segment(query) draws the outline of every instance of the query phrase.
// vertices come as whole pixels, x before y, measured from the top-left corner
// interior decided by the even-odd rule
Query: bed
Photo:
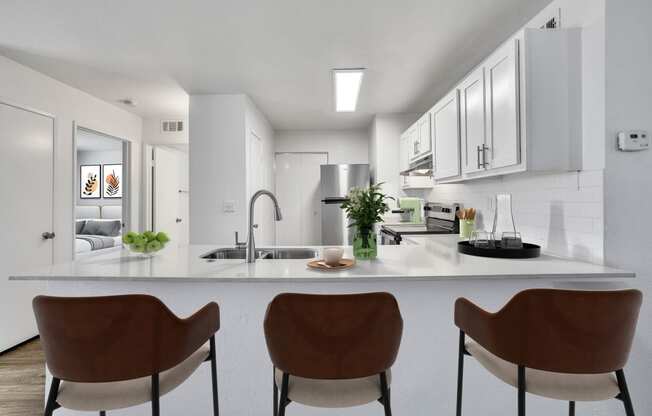
[[[122,211],[121,206],[76,206],[75,241],[75,253],[78,254],[94,252],[122,246]]]

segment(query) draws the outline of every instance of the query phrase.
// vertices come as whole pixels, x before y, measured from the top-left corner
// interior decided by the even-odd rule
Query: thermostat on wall
[[[618,149],[621,151],[638,151],[645,150],[649,149],[649,137],[646,131],[627,131],[618,133]]]

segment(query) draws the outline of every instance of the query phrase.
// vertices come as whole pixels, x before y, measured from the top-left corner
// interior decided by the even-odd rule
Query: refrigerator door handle
[[[326,198],[321,201],[322,202],[325,204],[341,204],[349,200],[347,199],[349,198],[334,197],[332,198]]]

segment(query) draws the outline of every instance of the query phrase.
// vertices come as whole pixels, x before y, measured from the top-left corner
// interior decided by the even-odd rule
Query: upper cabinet
[[[485,86],[484,67],[480,67],[471,73],[458,87],[460,99],[460,122],[461,144],[461,158],[462,170],[465,174],[483,171],[486,165],[486,146],[485,137],[486,133],[485,114]]]
[[[426,156],[432,151],[431,134],[431,124],[430,113],[426,113],[408,130],[411,131],[412,139],[412,152],[410,160],[416,160]]]
[[[520,111],[519,80],[519,39],[508,42],[487,59],[484,65],[484,69],[486,76],[485,92],[486,106],[486,126],[487,130],[484,160],[484,167],[488,169],[494,169],[516,165],[520,162],[520,130],[519,115]]]
[[[451,182],[526,171],[565,171],[582,170],[581,30],[582,29],[527,29],[519,32],[495,51],[431,109],[427,119],[431,124],[435,181]],[[422,134],[418,123],[410,128]],[[410,160],[425,156],[413,148],[413,152],[419,154]],[[420,139],[418,146],[424,146]]]
[[[458,91],[454,90],[433,107],[431,111],[432,117],[432,136],[434,144],[434,179],[444,179],[456,177],[460,175],[460,139],[459,100]]]

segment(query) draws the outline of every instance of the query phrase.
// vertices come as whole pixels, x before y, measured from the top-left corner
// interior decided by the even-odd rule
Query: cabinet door
[[[487,79],[486,91],[487,109],[487,155],[488,168],[492,169],[514,165],[520,163],[520,132],[519,109],[519,58],[518,54],[519,44],[517,39],[513,43],[509,42],[497,51],[487,60],[485,67]]]
[[[485,119],[485,77],[484,68],[480,67],[472,73],[458,86],[460,99],[460,119],[461,147],[462,151],[461,158],[462,170],[465,174],[484,170],[483,151],[485,144],[485,136],[486,132]]]
[[[409,129],[408,133],[410,146],[410,160],[417,159],[420,154],[419,150],[420,146],[418,124],[416,123]]]
[[[460,175],[460,142],[459,119],[459,98],[458,91],[455,90],[442,99],[433,109],[432,114],[434,149],[434,175],[435,179],[442,179],[454,177]]]
[[[418,156],[421,156],[425,155],[431,151],[431,114],[427,113],[418,120],[418,135],[419,137]]]

